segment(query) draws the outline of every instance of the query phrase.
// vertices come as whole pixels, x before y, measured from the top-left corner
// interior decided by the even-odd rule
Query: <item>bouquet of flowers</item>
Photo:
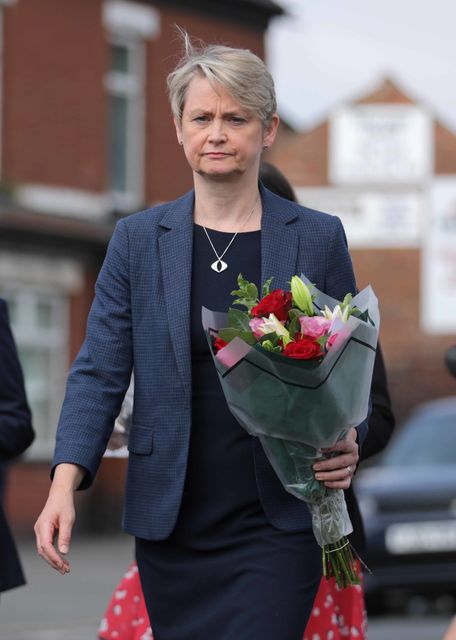
[[[233,304],[245,309],[230,308],[227,314],[202,309],[202,319],[228,406],[240,424],[251,434],[259,438],[266,454],[286,490],[307,503],[312,515],[313,530],[317,541],[322,548],[324,576],[335,576],[339,586],[359,583],[352,552],[346,537],[352,530],[342,490],[329,489],[314,478],[313,463],[324,456],[322,449],[332,446],[336,441],[345,437],[350,428],[359,424],[367,417],[372,373],[379,327],[378,302],[370,286],[353,297],[349,293],[341,303],[320,292],[302,275],[292,277],[290,291],[270,290],[272,278],[263,285],[261,300],[256,285],[239,276]]]

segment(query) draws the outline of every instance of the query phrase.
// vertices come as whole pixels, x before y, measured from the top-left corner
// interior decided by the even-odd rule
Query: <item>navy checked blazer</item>
[[[166,538],[173,529],[179,510],[185,478],[191,426],[191,391],[190,309],[194,195],[193,190],[179,199],[130,216],[118,222],[97,281],[95,298],[88,319],[86,339],[71,369],[57,432],[54,466],[65,461],[85,467],[86,473],[80,488],[87,488],[94,478],[130,380],[133,365],[135,374],[134,406],[128,446],[129,456],[123,525],[126,531],[138,537],[156,540]],[[274,287],[287,288],[291,277],[302,272],[320,289],[338,299],[355,290],[355,279],[342,225],[337,217],[307,209],[273,194],[260,184],[263,209],[261,237],[261,281],[274,276]],[[253,444],[257,484],[263,508],[270,522],[279,529],[298,530],[312,527],[307,506],[284,490],[255,438]],[[359,440],[363,439],[368,426],[364,422],[359,428]]]

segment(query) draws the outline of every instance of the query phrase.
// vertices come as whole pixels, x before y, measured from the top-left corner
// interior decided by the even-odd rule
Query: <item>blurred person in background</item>
[[[35,526],[39,554],[63,575],[71,569],[67,557],[75,515],[74,491],[91,486],[134,370],[135,395],[128,444],[129,454],[123,528],[135,537],[136,558],[145,602],[157,640],[207,639],[301,640],[321,578],[321,551],[314,537],[308,505],[286,492],[256,438],[252,439],[229,412],[212,359],[201,319],[201,308],[228,309],[239,272],[258,285],[272,275],[277,287],[285,287],[293,275],[302,271],[327,294],[340,299],[357,288],[341,222],[336,217],[307,209],[267,191],[258,181],[261,153],[273,143],[278,125],[274,83],[263,61],[250,51],[215,45],[195,49],[184,33],[186,55],[167,79],[177,138],[193,173],[194,189],[177,200],[119,220],[97,282],[95,299],[88,320],[86,339],[70,372],[58,430],[50,496]],[[368,427],[365,420],[330,449],[336,455],[319,464],[319,476],[329,488],[348,489],[358,458],[357,435],[362,443]]]
[[[317,637],[335,640],[364,640],[366,631],[366,616],[362,586],[352,586],[343,590],[337,589],[335,580],[322,578],[311,615],[304,636],[304,640],[311,640]],[[132,563],[114,591],[100,625],[99,640],[142,640],[153,637],[145,605],[136,564]],[[369,420],[369,430],[360,452],[360,462],[380,452],[387,444],[392,434],[395,424],[395,418],[392,410],[385,367],[381,349],[378,345],[374,367],[371,392],[372,410]],[[292,187],[284,175],[272,164],[261,161],[259,177],[263,185],[275,194],[292,201],[297,201]],[[131,419],[134,391],[132,384],[128,391],[115,427],[116,436],[110,441],[114,457],[117,451],[124,451]],[[350,541],[361,556],[365,545],[363,525],[354,491],[351,486],[345,493],[348,508],[354,531],[350,537]]]
[[[7,590],[26,584],[16,547],[2,506],[5,477],[8,462],[20,455],[29,447],[34,438],[30,411],[26,397],[23,375],[9,321],[6,302],[0,298],[0,476],[1,482],[0,505],[0,593]]]

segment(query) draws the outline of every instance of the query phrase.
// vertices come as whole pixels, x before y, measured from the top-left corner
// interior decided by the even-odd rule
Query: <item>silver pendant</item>
[[[220,273],[225,270],[228,266],[227,263],[220,259],[218,259],[213,264],[212,262],[211,267],[215,272]]]

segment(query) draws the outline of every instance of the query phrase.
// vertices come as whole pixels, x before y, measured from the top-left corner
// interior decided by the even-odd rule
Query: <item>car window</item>
[[[386,450],[381,462],[388,466],[407,466],[432,464],[456,464],[456,414],[438,415],[428,413],[413,418],[404,425],[397,437]]]

